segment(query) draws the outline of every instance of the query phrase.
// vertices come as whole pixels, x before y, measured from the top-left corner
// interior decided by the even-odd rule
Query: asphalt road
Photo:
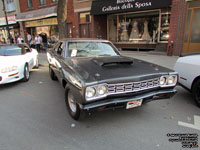
[[[134,150],[178,150],[183,149],[181,143],[182,142],[169,142],[168,133],[196,133],[200,136],[200,130],[190,128],[178,125],[178,121],[182,121],[187,123],[194,124],[194,115],[200,116],[200,109],[196,106],[191,97],[191,94],[179,86],[177,87],[178,93],[171,99],[156,101],[149,103],[137,108],[128,110],[120,109],[113,111],[112,110],[94,113],[79,122],[72,120],[68,114],[65,106],[64,97],[64,90],[59,83],[50,79],[48,73],[48,69],[44,53],[40,57],[40,63],[43,65],[38,69],[32,70],[30,79],[28,83],[19,82],[0,86],[0,150]],[[155,57],[144,54],[139,54],[132,56],[134,57],[159,63],[155,61],[161,59],[162,65],[167,65],[172,66],[172,60],[167,64],[164,59],[169,60],[164,56],[155,58]],[[171,59],[176,60],[176,58],[169,58]]]

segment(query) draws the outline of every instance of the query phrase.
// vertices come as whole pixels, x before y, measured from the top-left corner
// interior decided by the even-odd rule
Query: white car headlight
[[[107,91],[107,89],[105,85],[102,85],[98,86],[96,90],[97,90],[97,94],[100,95],[104,95]]]
[[[166,84],[167,82],[167,77],[163,76],[160,78],[160,85],[162,86]]]
[[[1,69],[0,72],[2,73],[6,73],[16,71],[18,67],[16,66],[12,66],[10,67],[6,67]]]
[[[91,87],[88,87],[86,90],[86,98],[93,98],[94,97],[96,92],[95,88]]]

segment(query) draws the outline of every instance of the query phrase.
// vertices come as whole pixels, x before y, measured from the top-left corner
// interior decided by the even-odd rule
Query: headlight
[[[167,78],[164,76],[163,75],[160,79],[160,84],[161,86],[166,84]]]
[[[169,76],[168,79],[168,85],[175,85],[177,82],[177,76]]]
[[[10,66],[12,67],[8,67],[2,68],[0,72],[2,73],[6,73],[16,71],[17,70],[17,66]]]
[[[106,86],[102,85],[101,85],[97,87],[97,94],[100,95],[104,95],[107,91],[107,90]]]
[[[89,87],[86,88],[85,96],[86,100],[86,101],[90,101],[99,99],[107,96],[107,91],[108,93],[107,86],[106,84],[100,84],[102,85],[97,85]]]
[[[96,90],[92,87],[88,87],[86,90],[86,98],[91,98],[95,96]]]
[[[167,76],[162,76],[160,79],[160,86],[162,87],[175,86],[177,83],[177,75],[165,75]]]

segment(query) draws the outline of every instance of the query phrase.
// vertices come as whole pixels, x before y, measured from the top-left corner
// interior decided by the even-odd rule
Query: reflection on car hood
[[[98,81],[112,81],[110,82],[122,79],[127,79],[127,80],[135,78],[136,80],[140,80],[142,76],[147,77],[152,76],[152,78],[160,76],[160,74],[169,72],[172,70],[157,65],[140,60],[123,56],[113,56],[111,57],[105,57],[85,58],[76,58],[76,57],[69,59],[66,60],[66,63],[73,69],[75,73],[79,75],[86,83]]]

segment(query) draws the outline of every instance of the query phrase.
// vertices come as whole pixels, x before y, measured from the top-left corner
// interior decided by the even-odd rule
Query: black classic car
[[[81,112],[85,112],[95,110],[100,110],[118,108],[124,107],[128,109],[140,106],[144,103],[150,102],[151,100],[166,99],[172,97],[176,92],[175,87],[177,83],[177,73],[166,68],[140,60],[120,55],[116,47],[110,42],[106,40],[84,39],[66,39],[58,42],[52,49],[47,52],[47,57],[49,64],[49,71],[51,79],[55,81],[57,78],[65,89],[65,96],[66,104],[69,114],[73,119],[78,120]]]

